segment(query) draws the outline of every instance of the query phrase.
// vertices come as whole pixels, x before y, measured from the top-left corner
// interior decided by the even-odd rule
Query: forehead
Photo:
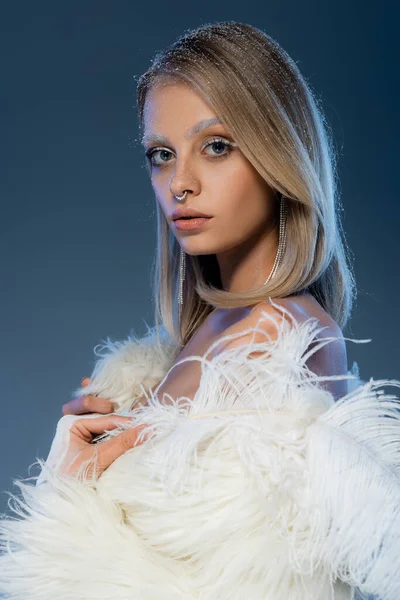
[[[193,108],[197,108],[202,107],[207,109],[208,105],[202,95],[186,82],[163,82],[153,84],[147,92],[145,100],[144,113],[156,113],[161,112],[168,107],[169,111],[177,106],[180,108],[189,106]]]
[[[223,121],[200,95],[186,84],[171,84],[167,86],[158,86],[150,91],[146,98],[143,116],[144,135],[141,143],[146,143],[150,139],[156,141],[166,141],[166,136],[170,132],[183,129],[186,139],[193,137],[210,125],[223,125]]]

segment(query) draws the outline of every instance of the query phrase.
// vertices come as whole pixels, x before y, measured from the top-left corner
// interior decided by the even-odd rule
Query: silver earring
[[[279,240],[277,252],[273,266],[267,279],[263,285],[266,285],[272,278],[281,264],[286,249],[287,241],[287,221],[288,207],[284,197],[281,197],[280,210],[279,235],[278,233]],[[182,248],[180,248],[180,267],[179,290],[178,296],[179,314],[179,319],[181,318],[183,303],[183,284],[186,274],[186,255]]]
[[[178,296],[179,316],[179,321],[181,318],[183,303],[183,283],[185,279],[186,273],[186,255],[184,251],[181,246],[180,251],[180,267],[179,290]]]
[[[284,197],[282,196],[280,206],[280,213],[279,232],[278,236],[279,238],[279,242],[277,252],[275,259],[274,264],[269,275],[267,279],[263,285],[266,285],[275,274],[277,270],[281,264],[283,256],[285,252],[287,239],[287,226],[286,228],[287,221],[288,207]]]
[[[186,271],[186,257],[185,253],[181,247],[180,250],[180,268],[179,287],[178,296],[179,318],[180,321],[181,317],[183,305],[183,283],[185,279]],[[177,200],[180,201],[186,198],[187,191],[186,189],[182,196],[174,195]]]

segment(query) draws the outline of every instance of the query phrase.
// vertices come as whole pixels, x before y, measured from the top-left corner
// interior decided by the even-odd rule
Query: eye
[[[168,149],[162,148],[153,148],[146,151],[145,154],[147,158],[150,162],[152,166],[160,166],[160,163],[156,163],[153,158],[157,153],[161,153],[165,158],[165,154],[169,155],[172,153],[167,150]],[[161,163],[165,162],[167,162],[162,160]]]
[[[207,148],[212,146],[223,147],[222,149],[223,151],[225,147],[226,152],[222,155],[218,150],[216,157],[217,159],[221,156],[225,156],[230,153],[233,147],[232,143],[228,141],[218,137],[213,139],[208,143],[206,144],[204,148]]]
[[[232,143],[220,137],[215,137],[202,147],[205,149],[214,146],[214,149],[217,148],[215,156],[209,155],[207,156],[212,160],[216,160],[220,158],[224,158],[229,155],[235,145]],[[163,165],[168,163],[168,159],[172,152],[165,148],[161,147],[157,147],[155,148],[151,148],[146,151],[145,154],[151,165],[159,167]],[[155,162],[154,158],[159,152],[159,161]]]

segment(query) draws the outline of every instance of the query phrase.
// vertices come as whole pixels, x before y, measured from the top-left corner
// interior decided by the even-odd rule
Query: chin
[[[197,239],[195,240],[193,235],[193,239],[189,239],[189,236],[184,239],[178,240],[182,248],[186,254],[194,256],[199,255],[208,255],[215,254],[220,251],[220,250],[216,244],[207,243],[203,240]]]

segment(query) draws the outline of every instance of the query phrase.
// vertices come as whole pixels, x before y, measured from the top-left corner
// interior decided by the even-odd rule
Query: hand
[[[70,427],[70,417],[66,417],[67,421],[63,426],[69,426],[69,436],[67,448],[59,472],[66,475],[82,478],[97,478],[119,457],[128,450],[144,442],[149,436],[149,432],[144,434],[138,443],[139,433],[148,425],[133,426],[126,428],[132,422],[132,418],[113,414],[105,416],[97,417],[88,416],[74,420]],[[92,443],[95,436],[118,427],[122,426],[124,430],[110,439],[103,442]]]
[[[74,414],[77,415],[91,413],[110,414],[114,411],[113,405],[109,400],[92,395],[85,395],[75,398],[62,406],[62,415]],[[91,380],[89,377],[84,377],[81,382],[83,387],[87,386]]]

